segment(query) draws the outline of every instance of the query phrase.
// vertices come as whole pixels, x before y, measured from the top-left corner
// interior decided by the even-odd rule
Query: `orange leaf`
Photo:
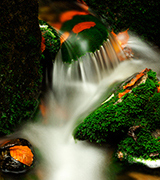
[[[117,36],[113,31],[112,29],[111,33],[116,39]]]
[[[95,26],[97,24],[94,22],[82,22],[77,24],[73,27],[72,31],[75,33],[78,33],[86,29],[90,29],[90,28]]]
[[[46,107],[43,102],[42,100],[41,103],[39,106],[42,116],[45,117],[46,115]]]
[[[59,23],[49,23],[48,21],[48,24],[54,28],[56,29],[54,30],[58,30],[57,31],[61,29],[62,23],[57,22]]]
[[[159,86],[157,88],[157,92],[160,93],[160,82],[158,82]]]
[[[10,150],[10,155],[16,160],[28,166],[31,166],[33,162],[33,154],[30,148],[27,146],[25,146],[17,145],[9,148]]]
[[[132,90],[127,90],[129,89],[125,90],[124,92],[118,94],[118,98],[124,97],[123,96],[127,93],[131,91]]]
[[[72,10],[74,11],[67,11],[63,13],[60,17],[60,22],[63,23],[72,19],[74,16],[79,15],[86,15],[90,13],[86,12],[76,11]]]
[[[129,37],[128,32],[128,28],[126,31],[122,32],[121,32],[117,35],[117,39],[121,46],[124,45],[126,45],[128,43]]]
[[[122,49],[127,45],[129,39],[128,30],[128,28],[126,31],[118,33],[118,35],[116,35],[113,31],[113,29],[111,33],[114,37],[115,37]]]
[[[43,52],[44,51],[46,46],[45,45],[45,39],[42,35],[41,46],[41,52]]]
[[[126,86],[123,86],[123,89],[127,89],[125,88],[130,87],[134,85],[134,84],[145,74],[141,72],[137,75],[136,76],[136,77],[131,80]]]

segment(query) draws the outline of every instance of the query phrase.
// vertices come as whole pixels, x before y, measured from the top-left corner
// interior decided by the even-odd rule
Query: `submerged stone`
[[[2,172],[9,173],[14,173],[16,174],[23,173],[29,170],[32,166],[34,162],[34,154],[33,149],[31,145],[27,140],[20,138],[16,139],[9,140],[0,145],[0,169]]]
[[[61,1],[45,2],[42,0],[40,2],[40,11],[39,18],[44,20],[48,22],[52,27],[56,29],[59,35],[61,43],[62,56],[62,60],[67,63],[71,63],[72,61],[77,60],[88,52],[92,52],[92,53],[99,49],[103,42],[107,40],[108,36],[108,32],[106,27],[93,13],[88,10],[88,6],[81,5],[75,2],[71,2],[63,1],[63,4]],[[47,9],[43,8],[47,7]],[[46,11],[46,13],[43,12]]]

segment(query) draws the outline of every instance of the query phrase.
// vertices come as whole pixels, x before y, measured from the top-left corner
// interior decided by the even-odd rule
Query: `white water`
[[[144,43],[132,35],[128,43],[140,57],[140,59],[132,59],[119,63],[118,56],[114,51],[112,43],[104,44],[99,50],[93,54],[87,54],[71,65],[64,64],[61,60],[61,51],[58,55],[54,65],[53,76],[53,86],[54,92],[48,92],[47,96],[47,123],[44,123],[42,117],[40,122],[28,124],[22,132],[22,137],[28,139],[34,147],[38,148],[42,156],[42,158],[37,168],[41,170],[42,176],[38,178],[41,180],[110,180],[104,174],[104,170],[110,164],[107,154],[107,150],[96,146],[92,146],[84,142],[75,142],[72,136],[72,132],[76,125],[81,121],[96,107],[104,100],[104,94],[110,93],[112,85],[117,81],[121,81],[133,74],[142,70],[147,67],[156,70],[157,64],[159,65],[159,59],[158,54],[152,50]]]
[[[49,92],[46,95],[47,117],[46,118],[47,122],[44,122],[44,120],[41,116],[37,117],[40,120],[36,123],[28,123],[17,136],[28,140],[32,144],[34,148],[39,150],[42,158],[39,158],[35,168],[39,177],[39,180],[109,180],[108,176],[105,172],[110,163],[107,149],[92,145],[85,142],[75,142],[72,136],[73,129],[95,108],[102,103],[108,92],[108,96],[115,82],[123,80],[132,75],[133,73],[138,72],[146,68],[151,68],[157,72],[160,77],[159,64],[160,58],[159,54],[153,50],[146,44],[133,35],[131,35],[128,44],[131,47],[135,54],[135,58],[120,63],[119,57],[124,57],[124,54],[116,41],[110,34],[108,40],[96,52],[87,54],[71,65],[62,64],[60,51],[54,64],[53,79],[53,92]]]
[[[155,46],[151,46],[147,44],[147,43],[143,41],[137,36],[132,32],[129,32],[129,36],[130,36],[128,43],[128,46],[131,47],[131,48],[134,53],[134,60],[139,61],[141,62],[141,66],[136,70],[140,71],[141,69],[148,68],[149,68],[156,72],[157,72],[158,79],[160,76],[160,51]]]

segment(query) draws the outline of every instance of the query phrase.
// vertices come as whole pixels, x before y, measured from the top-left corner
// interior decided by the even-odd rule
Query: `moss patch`
[[[10,1],[2,1],[0,8],[0,37],[1,41],[0,48],[0,80],[1,86],[0,109],[0,135],[9,134],[14,131],[15,128],[24,121],[32,117],[36,109],[39,102],[38,98],[40,93],[41,86],[42,76],[40,61],[41,52],[40,51],[41,33],[39,28],[38,19],[38,2],[30,0],[28,1],[19,0],[17,1],[14,0]]]
[[[118,148],[129,153],[138,157],[141,156],[145,158],[149,157],[150,154],[159,151],[159,140],[155,138],[150,134],[160,127],[160,93],[157,92],[158,82],[156,77],[156,73],[151,70],[147,74],[147,78],[145,82],[140,84],[133,88],[131,92],[126,94],[120,99],[118,98],[118,94],[125,91],[124,89],[119,89],[114,93],[114,97],[108,101],[103,104],[94,111],[75,129],[74,134],[74,138],[81,140],[87,140],[99,143],[105,142],[106,143],[119,143]],[[128,132],[135,128],[133,127],[138,127],[132,131],[136,136],[131,137]]]
[[[60,48],[60,39],[55,29],[51,27],[48,23],[42,20],[39,20],[40,29],[43,37],[44,37],[45,41],[44,43],[45,45],[45,49],[43,53],[44,56],[42,57],[46,60],[44,61],[48,61],[47,57],[51,57],[49,58],[54,62],[55,57]]]

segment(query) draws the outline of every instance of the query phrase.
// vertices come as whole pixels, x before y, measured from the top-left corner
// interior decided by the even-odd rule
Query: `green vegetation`
[[[156,73],[152,71],[147,72],[148,77],[145,82],[146,83],[141,83],[133,88],[131,92],[127,93],[121,97],[121,102],[119,98],[118,94],[125,91],[124,89],[119,89],[115,92],[113,97],[108,101],[103,104],[94,111],[75,129],[74,134],[75,139],[82,140],[88,140],[92,142],[101,143],[112,143],[114,144],[118,143],[118,150],[125,152],[134,156],[139,157],[148,158],[151,153],[159,152],[160,148],[159,136],[157,139],[151,134],[160,126],[160,93],[158,93],[157,88],[159,85],[156,77]],[[158,158],[154,156],[153,156],[152,158]]]
[[[41,93],[42,71],[42,63],[40,63],[40,51],[39,54],[39,59],[34,60],[31,58],[35,56],[34,48],[38,43],[35,36],[31,35],[27,35],[27,39],[25,41],[27,46],[30,51],[27,55],[20,60],[12,59],[8,61],[8,65],[6,67],[6,59],[2,59],[1,72],[2,70],[1,77],[2,86],[1,93],[1,103],[3,103],[1,107],[0,128],[0,134],[3,135],[12,133],[19,125],[28,120],[32,118],[35,114],[37,110],[39,103],[39,98]],[[42,25],[47,25],[40,28],[45,39],[45,52],[41,55],[41,60],[46,62],[48,57],[50,60],[54,60],[57,53],[60,47],[60,41],[58,36],[55,30],[46,23],[42,21],[38,21]],[[4,46],[2,43],[3,53],[9,51],[8,45],[5,50],[3,47]],[[21,42],[18,46],[18,48],[22,48]]]
[[[124,157],[121,159],[124,161],[133,157],[148,159],[159,159],[160,157],[160,153],[159,155],[160,149],[160,137],[156,138],[152,136],[151,131],[148,130],[143,127],[141,127],[135,131],[136,137],[137,135],[137,139],[136,141],[131,137],[127,136],[120,142],[118,146],[118,151],[116,152],[122,152]],[[117,157],[117,154],[116,155]]]
[[[40,92],[41,82],[42,78],[41,73],[41,68],[40,64],[38,60],[33,62],[32,59],[27,58],[19,62],[15,60],[13,66],[13,62],[8,62],[8,66],[4,63],[5,64],[0,67],[4,70],[3,71],[1,78],[1,102],[0,127],[0,134],[9,134],[20,124],[28,119],[32,117],[39,103],[38,96],[39,98]]]
[[[44,45],[45,43],[45,48],[44,52],[45,51],[42,55],[43,58],[47,58],[49,56],[50,59],[54,61],[55,57],[57,53],[60,48],[60,40],[58,35],[55,29],[50,26],[49,24],[42,20],[39,20],[40,29],[43,37],[44,37],[45,40]],[[48,61],[48,59],[45,59],[45,61]]]
[[[42,75],[40,60],[41,53],[40,50],[41,34],[39,29],[37,17],[38,13],[38,2],[30,0],[28,1],[21,1],[23,0],[15,1],[16,0],[8,1],[2,1],[0,8],[0,37],[1,41],[0,48],[0,81],[1,85],[0,104],[0,135],[10,134],[12,132],[18,127],[18,125],[32,117],[39,103],[38,97],[39,97],[41,87]]]

